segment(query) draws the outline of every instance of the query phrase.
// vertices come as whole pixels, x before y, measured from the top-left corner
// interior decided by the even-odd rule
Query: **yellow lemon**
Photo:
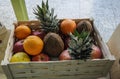
[[[29,62],[30,61],[30,57],[24,52],[17,52],[19,53],[15,53],[12,57],[10,61],[11,62]]]

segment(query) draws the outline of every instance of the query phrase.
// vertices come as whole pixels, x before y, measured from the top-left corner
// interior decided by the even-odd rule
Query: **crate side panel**
[[[83,61],[76,60],[74,61],[68,61],[62,62],[58,62],[54,63],[56,62],[42,63],[27,63],[19,64],[21,63],[16,64],[18,63],[14,64],[16,63],[12,64],[9,64],[9,66],[12,71],[13,76],[16,77],[30,77],[39,76],[37,75],[42,76],[44,75],[49,76],[62,76],[67,75],[65,76],[70,76],[74,75],[74,76],[78,75],[79,76],[83,75],[84,76],[86,75],[90,77],[90,76],[94,76],[97,75],[101,76],[103,75],[103,71],[109,62],[108,60],[101,60],[85,61],[87,62]]]
[[[8,79],[13,79],[13,77],[11,71],[7,65],[1,65],[4,72],[7,78]]]
[[[90,75],[86,74],[87,75],[81,74],[78,74],[74,75],[36,75],[32,76],[32,77],[28,75],[24,76],[15,76],[14,79],[20,79],[18,78],[22,79],[26,78],[24,79],[41,79],[39,78],[46,79],[74,79],[72,78],[79,79],[97,79],[95,78],[103,77],[99,74],[94,74]]]
[[[13,38],[14,30],[11,30],[10,33],[10,35],[8,40],[7,47],[5,51],[5,55],[3,61],[5,65],[8,64],[10,59],[12,55],[13,46],[14,40]]]
[[[110,60],[115,60],[115,58],[111,53],[108,47],[104,41],[103,40],[100,34],[95,25],[93,25],[93,26],[95,33],[92,34],[94,34],[94,38],[97,42],[99,47],[100,47],[103,54],[103,58],[112,59]]]

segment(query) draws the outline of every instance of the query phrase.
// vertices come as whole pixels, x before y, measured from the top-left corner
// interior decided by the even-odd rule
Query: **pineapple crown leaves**
[[[57,18],[57,15],[54,15],[54,8],[51,8],[51,10],[49,9],[48,0],[46,2],[46,4],[43,0],[42,2],[42,6],[40,7],[38,4],[36,9],[32,9],[35,11],[33,13],[35,14],[37,19],[40,20],[42,29],[46,30],[48,32],[57,32],[59,29],[58,25],[59,27],[59,20],[55,18]]]
[[[92,38],[90,37],[90,33],[83,30],[80,34],[76,31],[75,30],[74,34],[70,33],[71,40],[70,41],[68,45],[69,45],[69,50],[71,50],[70,55],[71,53],[71,56],[75,59],[88,59],[90,57],[90,53],[92,49],[91,46],[92,48]]]

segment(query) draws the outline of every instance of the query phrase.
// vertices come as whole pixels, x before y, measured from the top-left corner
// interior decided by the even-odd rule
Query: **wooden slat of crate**
[[[8,40],[11,32],[9,29],[6,29],[7,30],[3,33],[1,33],[4,29],[0,29],[0,40],[1,40],[0,47],[0,64],[3,59],[4,59],[6,47],[7,47]],[[0,73],[3,73],[1,66],[0,67]]]
[[[5,51],[5,55],[3,60],[3,64],[7,64],[9,61],[13,53],[12,51],[13,49],[14,38],[13,40],[14,34],[14,30],[11,30],[9,38],[7,45],[7,47]]]
[[[12,75],[17,78],[18,76],[18,78],[21,77],[37,77],[38,75],[41,76],[46,75],[47,77],[50,76],[55,76],[57,77],[62,76],[66,76],[68,77],[74,75],[72,76],[77,76],[75,75],[82,77],[80,76],[85,76],[83,77],[89,76],[89,79],[91,76],[91,78],[95,77],[95,75],[100,77],[103,76],[103,75],[106,70],[105,69],[108,67],[111,62],[110,62],[106,60],[102,60],[86,61],[78,61],[74,60],[72,61],[67,61],[55,62],[39,63],[38,62],[34,63],[19,63],[9,64],[10,71],[11,69],[12,71]],[[103,70],[105,70],[105,71],[103,71]],[[76,66],[73,66],[74,65]]]
[[[20,77],[18,78],[18,77],[14,79],[97,79],[95,78],[100,75],[95,75],[90,77],[84,77],[88,75],[83,75],[79,76],[75,75],[77,76],[54,76],[48,75],[50,76],[46,75],[48,76],[45,75],[44,76],[40,76],[30,77]],[[101,77],[101,79],[102,79],[102,78]]]
[[[13,35],[14,31],[10,30],[8,31],[9,35],[9,38],[8,40],[6,49],[4,55],[5,53],[5,55],[2,61],[1,62],[1,66],[3,70],[7,77],[7,79],[13,79],[13,77],[11,71],[9,69],[8,64],[7,66],[8,61],[11,57],[12,56],[12,52],[11,52],[13,48],[13,41],[15,40],[11,39],[10,38],[13,38]],[[7,49],[8,49],[8,50],[7,51]]]

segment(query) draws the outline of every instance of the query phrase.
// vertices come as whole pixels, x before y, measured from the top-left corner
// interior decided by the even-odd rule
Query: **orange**
[[[69,34],[70,32],[73,33],[76,28],[76,24],[75,21],[74,21],[70,19],[66,19],[62,21],[60,27],[62,33],[65,34]]]
[[[33,35],[32,35],[30,36],[29,36],[24,40],[23,45],[24,49],[26,52],[27,53],[30,55],[36,55],[40,54],[43,48],[44,44],[42,40],[37,36]]]
[[[19,39],[23,39],[30,35],[31,33],[31,29],[27,26],[23,25],[19,25],[21,26],[16,27],[15,32],[15,36]]]

